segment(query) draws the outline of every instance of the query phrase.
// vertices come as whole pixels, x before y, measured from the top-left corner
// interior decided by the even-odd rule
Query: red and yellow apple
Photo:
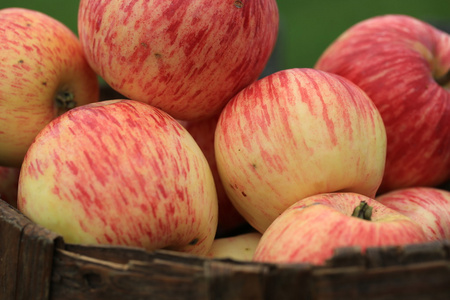
[[[262,72],[273,50],[277,38],[279,16],[276,0],[237,1],[233,0],[200,0],[192,1],[140,0],[129,2],[118,0],[105,1],[91,0],[80,0],[78,19],[78,32],[89,62],[96,72],[114,89],[129,98],[151,104],[167,112],[179,120],[197,120],[217,114],[231,97],[250,83],[257,79]]]
[[[217,236],[222,237],[238,230],[247,224],[246,220],[243,218],[233,205],[227,196],[218,173],[216,159],[215,160],[214,141],[215,131],[219,115],[214,116],[200,121],[181,122],[192,136],[202,150],[210,166],[214,179],[217,193],[219,212],[218,217]]]
[[[261,238],[261,233],[257,232],[250,232],[246,233],[242,233],[237,235],[224,237],[215,239],[211,247],[206,256],[210,258],[226,258],[236,260],[247,261],[251,261],[257,246]]]
[[[39,131],[54,118],[74,107],[99,100],[99,88],[97,76],[87,63],[80,42],[73,32],[63,24],[49,16],[37,11],[19,8],[7,8],[0,10],[0,138],[0,165],[10,167],[20,167],[27,149]]]
[[[204,255],[210,248],[216,233],[218,208],[214,181],[207,161],[201,150],[186,129],[166,113],[145,103],[131,100],[108,100],[75,108],[55,119],[42,130],[28,150],[22,166],[19,180],[18,209],[34,222],[59,234],[69,243],[82,244],[106,244],[136,246],[151,250],[164,248]]]
[[[383,122],[374,104],[360,88],[345,78],[314,69],[290,69],[280,71],[265,77],[250,85],[239,93],[229,102],[221,113],[216,129],[215,148],[218,171],[227,194],[236,208],[253,227],[262,233],[285,209],[302,198],[325,192],[350,191],[374,197],[381,181],[384,169],[386,149],[386,136]]]
[[[379,190],[380,194],[397,189],[418,186],[437,186],[450,178],[450,35],[433,27],[429,24],[411,17],[402,15],[385,15],[371,18],[356,24],[347,30],[325,50],[315,65],[316,68],[343,76],[360,86],[374,102],[379,110],[385,124],[387,135],[387,153],[385,174]]]
[[[254,254],[253,260],[260,262],[293,263],[307,263],[322,265],[333,255],[335,249],[340,247],[359,246],[363,252],[369,247],[378,247],[390,245],[402,245],[426,242],[427,237],[421,227],[411,219],[371,198],[355,193],[327,193],[304,198],[291,206],[276,219],[263,234]]]
[[[428,187],[412,187],[389,192],[377,197],[376,200],[388,207],[393,209],[409,217],[420,225],[430,240],[450,240],[450,191]]]

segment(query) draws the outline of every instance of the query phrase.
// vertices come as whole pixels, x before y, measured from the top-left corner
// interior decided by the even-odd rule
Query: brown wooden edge
[[[413,245],[370,248],[363,255],[358,247],[339,248],[325,266],[320,267],[307,264],[268,264],[236,261],[224,259],[206,259],[193,255],[165,250],[148,252],[138,248],[110,246],[89,246],[65,244],[61,237],[33,223],[4,201],[0,201],[0,299],[47,299],[51,300],[88,299],[174,299],[265,299],[450,299],[450,241]]]
[[[64,243],[61,237],[54,233],[32,222],[13,207],[0,199],[0,299],[49,299],[49,295],[53,258],[55,245]]]

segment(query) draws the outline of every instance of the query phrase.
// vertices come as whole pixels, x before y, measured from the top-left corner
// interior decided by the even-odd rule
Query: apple
[[[423,229],[430,241],[450,239],[450,191],[428,187],[411,187],[389,192],[377,197],[376,200],[388,207],[393,209],[409,217],[416,222],[421,225]]]
[[[203,120],[198,121],[182,122],[182,123],[197,143],[207,159],[214,178],[215,185],[217,193],[219,211],[218,216],[217,236],[221,237],[226,236],[235,232],[247,225],[246,221],[235,208],[228,197],[222,184],[218,171],[215,157],[214,144],[215,131],[219,115],[214,116]]]
[[[19,168],[5,167],[0,166],[0,199],[6,202],[15,207],[17,207],[17,202],[18,182],[19,178],[20,170]]]
[[[220,238],[216,238],[213,242],[211,247],[206,256],[210,258],[229,259],[244,261],[251,261],[257,246],[261,238],[261,233],[252,231],[231,236],[224,237]]]
[[[335,249],[340,247],[359,246],[363,252],[369,247],[378,247],[392,245],[401,245],[427,242],[427,238],[421,227],[411,219],[369,197],[354,193],[328,193],[315,195],[302,199],[291,206],[278,217],[263,234],[254,254],[253,260],[260,262],[293,263],[309,263],[322,266],[332,256]]]
[[[18,209],[34,222],[59,234],[69,243],[90,245],[103,244],[134,246],[150,250],[165,248],[196,254],[205,254],[210,248],[216,233],[218,208],[214,181],[207,161],[201,150],[186,129],[166,113],[147,104],[138,101],[117,99],[88,104],[71,110],[50,122],[38,135],[26,154],[19,178]]]
[[[215,133],[215,148],[218,171],[227,194],[236,208],[253,227],[261,233],[288,207],[299,200],[315,194],[342,191],[355,192],[374,198],[381,181],[384,169],[386,149],[386,136],[383,122],[374,104],[360,88],[343,77],[314,69],[303,68],[282,70],[267,76],[250,85],[239,93],[229,102],[221,113]]]
[[[189,1],[141,0],[129,2],[118,0],[105,1],[89,0],[81,0],[78,15],[78,32],[89,62],[95,71],[114,89],[126,97],[153,105],[167,112],[178,120],[199,120],[219,113],[228,100],[244,87],[258,78],[267,63],[275,45],[278,33],[279,14],[276,0],[237,1],[233,0],[205,0]]]
[[[97,76],[87,63],[80,42],[73,32],[63,24],[49,16],[37,11],[19,8],[6,8],[0,10],[0,112],[0,166],[19,168],[28,148],[39,131],[54,118],[62,114],[73,107],[97,101],[99,97],[99,85]]]
[[[450,35],[420,20],[405,15],[385,15],[371,18],[356,24],[347,30],[328,47],[317,61],[315,68],[334,73],[345,77],[361,87],[375,103],[383,119],[387,134],[387,154],[384,178],[379,190],[379,194],[402,188],[418,186],[437,186],[450,178]]]

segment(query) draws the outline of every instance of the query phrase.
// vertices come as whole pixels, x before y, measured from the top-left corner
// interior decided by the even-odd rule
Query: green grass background
[[[293,0],[277,0],[280,13],[280,32],[276,50],[273,57],[270,71],[296,67],[312,67],[320,55],[331,42],[346,29],[358,22],[376,15],[389,14],[406,14],[431,23],[445,30],[450,30],[450,0],[321,0],[315,1]],[[77,34],[77,13],[79,0],[0,0],[0,8],[13,7],[23,7],[41,11],[61,21]]]

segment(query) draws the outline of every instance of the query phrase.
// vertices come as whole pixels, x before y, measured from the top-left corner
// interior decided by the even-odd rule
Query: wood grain
[[[358,247],[339,248],[323,267],[306,264],[277,264],[242,262],[226,259],[212,259],[166,250],[148,252],[139,248],[112,246],[94,246],[65,244],[62,237],[35,224],[5,202],[0,200],[0,299],[86,300],[95,299],[119,300],[160,299],[192,299],[198,300],[221,299],[233,300],[326,299],[354,299],[401,300],[450,299],[450,241],[434,242],[412,245],[369,248],[363,254]]]
[[[54,247],[56,243],[62,244],[62,238],[56,234],[35,224],[28,219],[7,203],[2,200],[0,202],[0,266],[1,281],[0,299],[19,299],[30,300],[28,299],[44,300],[49,299],[49,293],[51,277]]]

